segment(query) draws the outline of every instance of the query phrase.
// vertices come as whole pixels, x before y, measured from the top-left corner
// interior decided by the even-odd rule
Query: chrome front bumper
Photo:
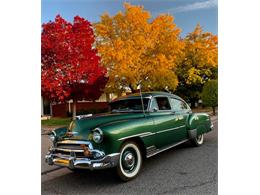
[[[70,154],[68,155],[57,153],[55,151],[60,149],[52,147],[49,151],[45,157],[45,161],[50,165],[56,165],[70,168],[71,169],[88,169],[92,170],[99,169],[104,169],[114,167],[116,167],[119,161],[119,157],[120,153],[114,153],[106,155],[102,152],[98,150],[91,149],[90,151],[94,153],[98,154],[98,158],[92,158],[92,159],[85,157],[77,157],[76,154],[75,150],[66,150],[70,152]]]
[[[119,158],[119,153],[113,153],[115,154],[111,154],[107,155],[101,159],[89,160],[91,159],[85,158],[78,158],[71,156],[60,156],[58,157],[53,154],[48,154],[45,156],[46,162],[50,165],[56,165],[61,166],[68,167],[71,169],[92,169],[90,170],[99,169],[103,169],[117,166]]]

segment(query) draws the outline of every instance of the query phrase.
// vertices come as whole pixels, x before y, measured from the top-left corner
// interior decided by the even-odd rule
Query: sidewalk
[[[214,116],[212,110],[211,112],[207,112],[205,113],[209,114],[211,121],[215,121],[218,117],[218,112],[217,109],[215,114]]]

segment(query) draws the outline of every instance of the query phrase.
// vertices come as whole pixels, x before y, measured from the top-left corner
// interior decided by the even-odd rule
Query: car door
[[[174,140],[174,142],[178,142],[188,138],[187,127],[187,126],[189,115],[191,112],[191,111],[188,105],[183,101],[182,100],[171,97],[170,99],[170,103],[175,116],[175,124],[178,128],[173,132]]]
[[[156,148],[162,148],[169,145],[174,143],[176,140],[175,136],[175,132],[179,127],[179,115],[176,115],[172,110],[169,98],[166,96],[158,96],[152,98],[151,107],[150,117],[153,118],[154,122],[154,130],[155,136],[154,134],[155,140],[154,138]]]

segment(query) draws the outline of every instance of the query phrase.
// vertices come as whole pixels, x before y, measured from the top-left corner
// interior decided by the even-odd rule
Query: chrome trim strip
[[[119,153],[113,153],[106,156],[113,157],[121,154]]]
[[[59,151],[72,152],[84,152],[83,148],[82,150],[76,149],[69,149],[59,148],[55,148],[53,149]]]
[[[134,137],[140,136],[141,137],[145,137],[161,133],[174,130],[184,127],[186,126],[184,125],[178,127],[162,130],[163,131],[153,132],[155,133],[151,132],[146,132],[142,133],[129,136],[128,136],[118,139],[119,141]]]
[[[149,132],[149,134],[143,135],[140,137],[145,137],[156,134],[156,133]]]
[[[93,114],[87,114],[85,115],[78,115],[74,117],[78,120],[79,120],[83,118],[88,118],[93,116]]]
[[[57,144],[92,144],[88,141],[84,141],[76,140],[65,140],[57,142]]]
[[[146,132],[142,133],[129,136],[124,137],[117,140],[121,140],[119,141],[123,140],[134,137],[139,136],[146,136],[152,134],[152,132]]]
[[[80,144],[78,145],[83,144],[84,144],[88,145],[89,149],[93,150],[93,146],[91,142],[90,141],[86,141],[74,140],[65,140],[57,142],[57,144]]]
[[[157,151],[155,153],[148,155],[147,154],[147,158],[151,157],[159,153],[171,148],[181,144],[187,141],[188,141],[188,139],[184,139],[186,140],[183,140],[174,144],[167,147],[161,149],[157,149]]]
[[[156,134],[159,133],[161,133],[174,130],[177,129],[184,127],[186,126],[184,125],[177,127],[163,130],[156,132]]]
[[[152,148],[156,148],[155,145],[153,145],[146,148],[146,150],[148,150]]]

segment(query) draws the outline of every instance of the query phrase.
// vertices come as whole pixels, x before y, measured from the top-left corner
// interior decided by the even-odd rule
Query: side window
[[[156,97],[156,99],[159,111],[160,110],[171,110],[171,107],[167,97]]]
[[[187,104],[182,101],[172,98],[171,99],[171,104],[174,111],[184,111],[188,109],[189,109],[187,105]]]

